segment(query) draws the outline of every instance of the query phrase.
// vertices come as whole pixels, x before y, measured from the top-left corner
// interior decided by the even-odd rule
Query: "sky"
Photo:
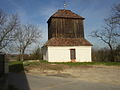
[[[3,9],[6,13],[11,14],[17,13],[19,15],[20,19],[23,24],[31,24],[38,25],[43,34],[42,43],[46,41],[47,41],[48,35],[48,30],[47,21],[51,15],[55,13],[58,9],[63,9],[64,0],[0,0],[0,8]],[[101,28],[104,24],[104,18],[108,17],[109,16],[111,12],[111,8],[118,3],[120,3],[120,0],[66,0],[67,7],[65,8],[69,10],[70,10],[79,15],[85,18],[84,23],[84,30],[86,39],[92,43],[96,48],[104,47],[104,43],[103,45],[102,42],[97,39],[90,37],[90,33],[95,30],[100,30]]]

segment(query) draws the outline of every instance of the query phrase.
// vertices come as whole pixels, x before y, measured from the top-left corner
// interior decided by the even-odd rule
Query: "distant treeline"
[[[39,48],[37,48],[30,54],[24,54],[23,57],[24,60],[42,60],[42,53],[41,48],[37,47]],[[18,61],[20,61],[20,54],[8,54],[7,56],[9,60]]]
[[[93,49],[92,52],[92,60],[98,62],[107,62],[111,60],[111,55],[110,50],[106,48],[104,48],[97,50]],[[113,50],[114,62],[120,62],[120,45],[119,45]]]

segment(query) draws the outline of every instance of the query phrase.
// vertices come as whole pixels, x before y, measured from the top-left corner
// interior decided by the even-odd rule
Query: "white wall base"
[[[76,60],[74,61],[79,62],[92,62],[91,57],[91,50],[92,46],[47,46],[49,47],[44,47],[43,52],[43,59],[48,61],[49,62],[71,62],[70,55],[70,49],[75,49],[76,51]]]

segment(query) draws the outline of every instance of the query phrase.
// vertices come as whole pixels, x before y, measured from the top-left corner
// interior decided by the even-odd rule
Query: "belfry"
[[[59,10],[56,12],[49,18],[47,22],[48,24],[48,41],[44,44],[43,49],[43,59],[48,61],[49,62],[91,62],[91,52],[92,44],[85,39],[84,32],[84,18],[81,16],[77,14],[76,14],[70,10],[62,9],[63,10]]]

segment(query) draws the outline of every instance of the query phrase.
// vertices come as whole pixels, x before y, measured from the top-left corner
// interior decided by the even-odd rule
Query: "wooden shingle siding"
[[[84,18],[72,12],[73,11],[62,9],[64,10],[59,10],[49,18],[48,23],[48,39],[55,37],[58,38],[84,38],[84,30],[83,26],[84,28],[83,22]]]
[[[60,37],[65,38],[84,38],[84,27],[83,29],[84,25],[83,27],[83,21],[80,19],[73,19],[59,18],[53,18],[49,21],[48,26],[48,39],[49,39],[53,37],[57,37],[58,38]]]

